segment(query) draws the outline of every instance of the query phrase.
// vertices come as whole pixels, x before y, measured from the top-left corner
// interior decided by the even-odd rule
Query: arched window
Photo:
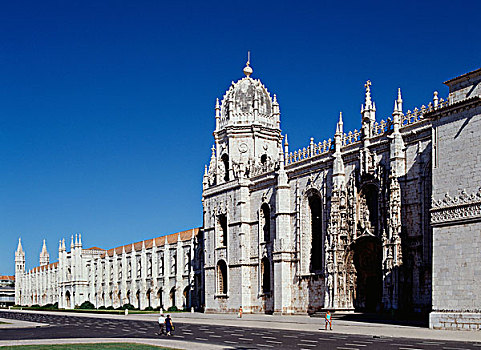
[[[147,254],[147,276],[150,277],[152,276],[152,254]]]
[[[131,279],[132,275],[132,266],[131,259],[129,256],[127,259],[127,279]]]
[[[217,293],[220,294],[227,294],[227,286],[228,288],[227,279],[227,268],[226,264],[224,260],[220,260],[217,265]]]
[[[267,203],[264,203],[261,207],[261,228],[263,235],[263,241],[266,242],[270,242],[271,238],[270,231],[270,209]]]
[[[136,263],[137,271],[137,275],[136,273],[137,278],[140,278],[141,276],[142,267],[141,262],[141,258],[139,254],[136,258]]]
[[[271,292],[271,285],[270,266],[270,262],[268,258],[264,257],[261,262],[261,266],[262,284],[262,294],[266,294]]]
[[[71,308],[70,302],[71,304],[70,292],[67,290],[65,294],[66,308]],[[33,297],[32,298],[33,300]]]
[[[122,260],[120,259],[118,259],[118,280],[121,280],[122,278]]]
[[[140,310],[141,306],[140,304],[141,302],[140,292],[139,289],[136,293],[137,308]]]
[[[151,291],[149,288],[146,293],[146,298],[148,303],[148,307],[151,307]]]
[[[308,199],[310,211],[311,223],[311,235],[312,239],[311,244],[311,259],[310,268],[311,272],[321,271],[322,267],[322,205],[321,198],[316,194],[312,194]]]
[[[219,246],[226,246],[227,244],[227,218],[225,214],[221,214],[218,218],[219,232]]]
[[[227,154],[224,154],[221,158],[222,163],[223,161],[224,169],[224,179],[226,182],[229,181],[229,158]]]
[[[158,267],[159,271],[158,272],[160,276],[163,276],[164,274],[164,256],[162,252],[158,252]]]
[[[176,249],[171,249],[170,253],[171,255],[171,272],[170,270],[171,275],[176,275],[177,273],[177,253]]]
[[[191,269],[191,252],[190,247],[189,247],[184,250],[184,274],[189,273]]]
[[[191,290],[190,285],[186,287],[183,292],[183,307],[186,308],[190,308],[191,304],[190,297]]]
[[[161,287],[158,291],[157,296],[159,300],[159,307],[162,308],[163,308],[163,291]]]
[[[171,307],[172,306],[176,306],[175,289],[175,287],[173,287],[170,292]]]

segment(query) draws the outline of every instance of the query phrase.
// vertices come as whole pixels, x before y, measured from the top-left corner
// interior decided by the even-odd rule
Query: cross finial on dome
[[[248,77],[253,73],[253,69],[250,66],[250,51],[248,51],[248,58],[246,63],[246,67],[243,70],[244,74]]]

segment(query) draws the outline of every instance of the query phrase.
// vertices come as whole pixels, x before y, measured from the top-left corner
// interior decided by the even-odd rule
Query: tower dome
[[[223,97],[220,110],[220,128],[230,125],[240,125],[257,124],[276,129],[279,125],[279,114],[277,101],[272,99],[269,92],[259,79],[252,79],[251,75],[253,71],[248,60],[244,70],[245,77],[232,84]]]

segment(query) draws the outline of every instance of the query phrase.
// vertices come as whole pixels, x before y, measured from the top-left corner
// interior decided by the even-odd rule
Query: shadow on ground
[[[338,313],[340,312],[332,314],[333,321],[338,320],[357,322],[386,324],[407,326],[427,328],[429,327],[429,316],[424,314],[417,314],[413,313],[412,315],[401,314],[381,313]],[[312,317],[320,317],[324,318],[325,313],[317,313],[310,316]]]

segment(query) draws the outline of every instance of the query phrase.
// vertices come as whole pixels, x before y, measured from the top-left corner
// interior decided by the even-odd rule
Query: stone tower
[[[251,77],[253,72],[249,58],[244,69],[245,77],[232,84],[226,92],[221,102],[216,101],[215,116],[214,144],[209,167],[206,166],[203,183],[205,241],[210,253],[206,257],[206,310],[222,310],[228,312],[237,311],[241,305],[246,313],[261,309],[274,310],[274,301],[278,302],[281,309],[283,301],[272,297],[274,288],[281,288],[280,284],[276,283],[270,278],[252,280],[261,270],[266,276],[270,276],[273,270],[277,269],[280,277],[285,273],[285,267],[274,265],[273,258],[276,236],[274,220],[286,221],[283,216],[274,216],[276,204],[285,207],[289,202],[281,198],[277,198],[273,188],[252,195],[253,180],[266,173],[279,172],[278,189],[288,195],[287,178],[283,166],[282,138],[280,127],[280,111],[276,96],[272,96],[260,80]],[[253,226],[253,222],[257,222],[257,226]],[[261,294],[262,298],[254,297]],[[287,232],[280,233],[287,236]]]
[[[15,304],[21,304],[21,285],[25,271],[25,254],[22,247],[21,243],[21,239],[19,238],[18,246],[15,255]]]

